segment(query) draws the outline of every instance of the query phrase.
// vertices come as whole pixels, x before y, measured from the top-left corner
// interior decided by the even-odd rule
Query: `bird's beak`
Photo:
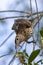
[[[15,47],[16,49],[19,45],[19,40],[15,39]]]
[[[15,38],[15,48],[17,48],[17,42]]]

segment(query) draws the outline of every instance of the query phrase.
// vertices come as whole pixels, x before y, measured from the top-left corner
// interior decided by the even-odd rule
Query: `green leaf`
[[[24,50],[23,53],[24,57],[27,56],[28,58],[28,53],[27,55],[26,50]]]
[[[31,62],[36,58],[40,51],[40,49],[33,51],[30,56],[28,60],[29,64]]]
[[[30,63],[26,64],[29,65],[33,65]]]
[[[43,45],[43,37],[41,37],[41,42]]]
[[[40,34],[43,38],[43,30],[40,30]]]
[[[34,63],[34,65],[38,65],[38,63]]]

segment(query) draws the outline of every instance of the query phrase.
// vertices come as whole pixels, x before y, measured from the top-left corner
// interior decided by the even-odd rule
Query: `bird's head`
[[[16,35],[15,42],[15,47],[17,48],[21,42],[23,42],[25,40],[25,36],[24,35],[19,33],[19,34]]]

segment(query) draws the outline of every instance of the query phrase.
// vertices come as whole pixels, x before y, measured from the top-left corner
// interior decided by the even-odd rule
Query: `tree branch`
[[[36,41],[25,41],[30,44],[31,43],[36,43]]]
[[[11,33],[1,44],[0,47],[12,36],[13,33],[14,35],[14,31],[12,32]]]
[[[16,54],[15,52],[15,54],[11,60],[8,65],[9,65],[14,61]]]
[[[9,12],[20,12],[18,13],[22,12],[20,13],[26,13],[31,15],[31,13],[25,12],[25,11],[13,10],[2,10],[4,11],[0,11],[0,13],[2,13],[6,12],[4,13]],[[32,15],[36,15],[37,13],[38,12],[34,12]],[[41,11],[39,12],[38,13],[39,14],[43,13],[43,11]]]
[[[18,16],[6,17],[0,18],[0,20],[9,19],[17,18],[28,17],[28,18],[31,17],[31,14],[23,16]],[[38,16],[40,13],[43,17],[43,11],[39,12],[38,12]],[[32,12],[32,16],[33,16],[37,15],[37,12],[33,13]]]
[[[0,57],[1,58],[5,56],[9,55],[10,54],[6,54],[1,56]]]
[[[12,10],[2,10],[4,11],[0,11],[0,13],[4,13],[11,12],[15,12],[22,13],[29,14],[29,13],[24,11]]]

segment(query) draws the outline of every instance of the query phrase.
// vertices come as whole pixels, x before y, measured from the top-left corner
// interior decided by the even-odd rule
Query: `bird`
[[[24,19],[16,19],[12,27],[12,30],[14,30],[16,34],[15,41],[15,47],[17,48],[19,46],[21,42],[26,41],[33,35],[33,29],[32,22],[28,20]]]

